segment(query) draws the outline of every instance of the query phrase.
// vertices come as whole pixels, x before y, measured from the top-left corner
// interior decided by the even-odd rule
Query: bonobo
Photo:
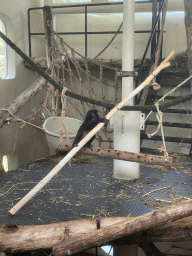
[[[89,110],[87,113],[84,121],[80,127],[75,138],[73,142],[72,147],[76,147],[81,140],[98,124],[101,123],[105,123],[105,127],[106,126],[109,120],[100,117],[97,110],[93,109],[94,110]],[[91,144],[94,139],[95,139],[96,135],[94,135],[85,145],[85,147],[87,147],[91,148],[92,145]]]

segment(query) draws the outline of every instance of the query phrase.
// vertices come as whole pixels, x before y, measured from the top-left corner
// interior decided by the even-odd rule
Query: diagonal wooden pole
[[[78,146],[73,148],[52,170],[46,175],[44,179],[39,182],[33,189],[14,206],[9,212],[13,215],[29,201],[34,195],[52,179],[60,170],[77,152],[105,125],[104,123],[99,123],[94,129],[88,133],[86,137],[85,137],[79,142]],[[113,115],[119,110],[129,101],[142,90],[145,86],[149,84],[152,79],[163,69],[169,66],[170,66],[169,60],[172,56],[174,54],[173,50],[170,55],[155,69],[151,75],[146,78],[144,82],[141,84],[118,104],[107,114],[105,118],[109,120],[110,120]]]

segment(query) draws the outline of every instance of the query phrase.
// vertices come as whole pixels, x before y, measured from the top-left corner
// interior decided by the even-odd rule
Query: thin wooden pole
[[[53,168],[47,176],[42,180],[24,197],[8,212],[13,215],[31,199],[34,195],[52,179],[60,170],[77,152],[105,125],[104,123],[99,123],[93,130],[88,133],[86,137],[85,137],[79,142],[78,146],[73,148],[57,165]],[[169,60],[172,56],[174,54],[174,50],[154,71],[148,78],[146,78],[144,82],[140,85],[123,100],[118,104],[107,114],[105,118],[109,120],[110,120],[113,115],[119,110],[129,101],[142,90],[145,86],[149,84],[152,79],[163,69],[169,66],[170,66]]]

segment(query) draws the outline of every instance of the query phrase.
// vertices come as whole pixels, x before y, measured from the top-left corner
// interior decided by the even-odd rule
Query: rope
[[[162,120],[163,114],[159,109],[159,104],[156,105],[157,111],[156,117],[159,123],[157,128],[156,131],[151,134],[147,134],[148,138],[151,138],[152,136],[156,135],[156,134],[159,130],[161,127],[161,132],[163,144],[163,147],[161,147],[161,151],[164,151],[164,156],[168,156],[167,150],[166,149],[165,138],[163,128],[163,122]]]
[[[161,98],[155,103],[156,107],[157,105],[159,106],[161,110],[165,108],[166,108],[177,105],[177,104],[182,103],[186,101],[191,99],[192,98],[192,94],[190,94],[186,96],[182,96],[176,99],[160,105],[159,104],[162,100],[163,102],[165,98],[169,95],[173,93],[173,92],[184,84],[191,79],[192,79],[192,75],[189,77],[173,89]],[[146,118],[145,121],[147,120],[153,111],[152,109]]]
[[[61,98],[62,108],[61,113],[62,121],[64,121],[64,117],[70,113],[66,113],[67,103],[71,104],[76,112],[76,115],[80,114],[81,117],[85,116],[86,110],[84,102],[89,109],[97,106],[104,107],[108,110],[114,108],[118,102],[118,86],[117,75],[118,69],[107,66],[95,60],[89,60],[81,55],[80,55],[83,59],[84,63],[84,67],[81,66],[76,58],[75,59],[74,53],[79,54],[69,46],[55,33],[59,39],[64,53],[61,54],[55,41],[53,39],[52,46],[53,49],[52,54],[52,60],[50,66],[49,72],[51,71],[51,76],[34,63],[35,62],[24,53],[2,33],[0,31],[0,37],[13,49],[37,72],[42,76],[58,90],[62,93]],[[163,104],[159,104],[160,99],[157,104],[153,106],[124,106],[121,110],[132,111],[140,111],[144,112],[157,111],[157,118],[159,122],[158,130],[161,128],[163,143],[165,143],[162,122],[162,112],[159,111],[186,101],[192,98],[192,94],[181,97]],[[55,100],[54,104],[52,106],[52,111],[59,115],[59,96],[58,91],[54,91],[50,89],[47,92],[46,98],[44,102],[44,108],[48,103],[48,99]],[[114,83],[112,84],[107,83],[104,79],[103,70],[105,68],[115,71]],[[100,67],[99,79],[93,76],[88,68],[88,61]],[[107,94],[104,94],[105,89],[104,85],[112,86],[114,90],[114,99],[110,100],[106,98]],[[99,96],[94,92],[91,79],[99,83],[101,87],[101,93]],[[107,141],[111,146],[111,138],[107,137],[107,133],[111,133],[105,129],[103,132],[107,140],[104,140],[99,134],[98,137],[99,145],[103,142]],[[0,109],[6,111],[24,124],[21,128],[26,124],[29,124],[38,129],[44,130],[44,129],[16,117],[7,109]],[[62,128],[68,139],[68,135],[63,122]],[[65,48],[65,45],[71,50],[71,56]],[[182,84],[191,79],[192,76],[185,80]],[[81,105],[77,104],[75,100],[81,101]],[[75,90],[79,90],[81,94],[75,93]],[[166,156],[166,148],[164,144],[164,153]],[[75,87],[77,81],[81,85]],[[86,76],[86,80],[84,83],[84,74]],[[175,90],[182,85],[178,85],[174,90]],[[73,101],[66,97],[66,96],[71,97]],[[64,63],[62,57],[66,58]],[[64,135],[61,131],[61,137]],[[74,67],[75,71],[71,69]],[[70,83],[66,84],[68,80]],[[67,85],[70,88],[66,88]],[[98,100],[94,98],[100,98]],[[40,111],[36,111],[38,114]],[[122,25],[118,28],[120,29]],[[104,112],[103,108],[102,112]]]
[[[122,22],[118,29],[113,37],[110,41],[100,53],[93,58],[94,59],[98,58],[110,45],[116,37],[120,30],[123,24],[123,22]]]
[[[29,122],[25,121],[18,117],[14,115],[11,111],[7,109],[1,108],[0,111],[7,111],[11,116],[15,118],[14,120],[10,120],[8,121],[17,122],[23,122],[23,125],[19,128],[22,128],[27,124],[32,126],[37,129],[42,131],[45,132],[45,129],[44,129]]]
[[[150,70],[150,73],[157,68],[159,62],[160,56],[161,47],[162,43],[164,29],[166,16],[168,3],[168,0],[165,0],[165,3],[163,15],[161,24],[161,28],[157,50],[156,57],[154,65],[153,64]],[[138,104],[143,105],[145,105],[150,88],[151,84],[153,86],[154,90],[158,90],[160,87],[160,85],[156,82],[156,78],[154,76],[154,78],[147,87],[145,87],[141,97],[140,103]]]
[[[63,86],[59,84],[52,78],[42,69],[34,63],[35,62],[31,59],[19,48],[9,39],[1,32],[0,31],[0,36],[14,51],[18,54],[36,71],[48,81],[60,91],[61,91],[62,87]]]
[[[161,46],[162,44],[163,34],[165,23],[167,10],[168,4],[168,0],[165,0],[164,10],[162,18],[161,29],[159,39],[157,50],[155,63],[154,66],[154,71],[157,68],[160,56]],[[154,77],[154,81],[155,83],[155,79]]]
[[[52,78],[43,70],[31,59],[19,48],[9,39],[1,32],[0,33],[0,37],[17,53],[33,68],[42,76],[49,82],[53,85],[60,91],[62,90],[62,85],[60,84]],[[68,96],[78,100],[91,103],[91,104],[104,107],[108,109],[112,109],[115,105],[114,104],[89,98],[90,97],[83,96],[67,90],[66,92],[66,96]],[[192,99],[192,94],[190,94],[186,96],[182,96],[177,99],[168,102],[163,104],[159,105],[160,110],[177,105],[177,104],[182,103],[188,100]],[[126,106],[122,108],[122,110],[133,111],[140,111],[145,112],[156,111],[156,107],[154,106]],[[98,64],[98,61],[94,63]]]

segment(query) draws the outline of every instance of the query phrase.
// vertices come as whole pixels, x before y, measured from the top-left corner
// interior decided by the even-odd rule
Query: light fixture
[[[18,167],[18,157],[16,156],[12,156],[4,155],[1,160],[1,170],[2,168],[5,172],[17,169]]]

